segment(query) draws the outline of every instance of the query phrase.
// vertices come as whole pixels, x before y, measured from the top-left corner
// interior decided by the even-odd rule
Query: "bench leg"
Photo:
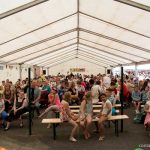
[[[56,125],[57,124],[53,123],[53,139],[56,140]]]
[[[115,120],[115,134],[118,138],[119,135],[118,128],[118,120]]]

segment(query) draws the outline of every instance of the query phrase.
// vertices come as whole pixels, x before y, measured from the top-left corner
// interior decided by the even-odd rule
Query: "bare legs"
[[[70,135],[70,141],[74,142],[78,141],[75,139],[75,137],[78,131],[78,127],[79,128],[77,123],[75,122],[77,121],[71,120],[67,121],[73,126],[73,128]]]
[[[80,126],[82,127],[85,138],[86,139],[90,138],[91,134],[90,136],[89,128],[92,122],[92,117],[93,116],[89,115],[82,121],[80,121]]]

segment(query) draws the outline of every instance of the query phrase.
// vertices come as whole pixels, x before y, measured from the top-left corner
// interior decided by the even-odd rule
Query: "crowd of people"
[[[20,127],[23,127],[23,123],[22,116],[24,113],[28,112],[29,96],[32,103],[31,107],[32,109],[32,118],[35,116],[34,111],[36,111],[38,119],[46,115],[47,118],[56,118],[56,112],[58,112],[62,121],[67,122],[73,126],[70,136],[70,141],[76,142],[77,140],[75,137],[78,132],[79,126],[82,128],[85,139],[90,138],[91,134],[90,128],[92,121],[93,117],[99,118],[96,128],[100,135],[99,140],[103,141],[105,137],[104,134],[105,127],[104,126],[107,119],[112,115],[116,115],[115,104],[120,102],[120,89],[123,88],[123,98],[123,103],[130,107],[132,103],[135,108],[135,113],[137,114],[141,112],[141,104],[145,105],[144,110],[147,113],[144,124],[147,129],[150,125],[150,96],[149,92],[150,84],[150,79],[139,81],[138,83],[133,80],[132,76],[128,77],[125,76],[124,79],[123,87],[121,87],[121,82],[119,76],[114,77],[114,76],[109,77],[109,76],[99,74],[95,76],[93,75],[85,75],[83,76],[79,74],[75,75],[71,74],[67,75],[68,76],[58,74],[58,76],[54,76],[40,77],[32,79],[31,84],[31,89],[29,94],[29,88],[28,77],[24,80],[17,79],[19,80],[14,84],[8,79],[6,81],[2,81],[0,88],[0,117],[2,121],[2,125],[5,131],[9,130],[11,122],[16,119],[20,120]],[[101,101],[102,103],[102,108],[98,115],[93,113],[93,105],[94,105]],[[79,114],[72,113],[70,109],[69,105],[80,105],[80,109]],[[79,124],[78,125],[77,120],[79,120]],[[48,128],[51,127],[49,123]]]

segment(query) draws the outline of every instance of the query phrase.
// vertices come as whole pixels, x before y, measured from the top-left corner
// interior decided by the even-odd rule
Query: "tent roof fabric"
[[[150,62],[150,10],[149,3],[145,0],[141,5],[138,0],[131,0],[139,4],[137,8],[118,1],[122,0],[39,0],[34,1],[28,0],[23,0],[21,4],[15,5],[12,7],[8,7],[0,12],[0,61],[4,63],[13,64],[23,64],[21,63],[49,67],[67,60],[79,58],[85,61],[91,62],[103,67],[115,66],[119,65],[144,62]],[[147,10],[141,9],[145,5]],[[0,3],[0,7],[3,4],[3,0]],[[14,10],[5,11],[8,9],[12,9]],[[16,4],[18,0],[15,0]],[[139,6],[141,6],[140,10]]]

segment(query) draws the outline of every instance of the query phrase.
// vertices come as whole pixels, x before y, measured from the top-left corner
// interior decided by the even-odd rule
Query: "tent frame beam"
[[[6,12],[0,14],[0,20],[12,15],[18,13],[22,11],[30,8],[38,5],[48,1],[49,0],[35,0],[33,1],[28,3],[13,9]]]
[[[127,5],[128,5],[136,8],[144,10],[150,12],[150,7],[139,3],[137,2],[135,2],[131,0],[113,0]]]

